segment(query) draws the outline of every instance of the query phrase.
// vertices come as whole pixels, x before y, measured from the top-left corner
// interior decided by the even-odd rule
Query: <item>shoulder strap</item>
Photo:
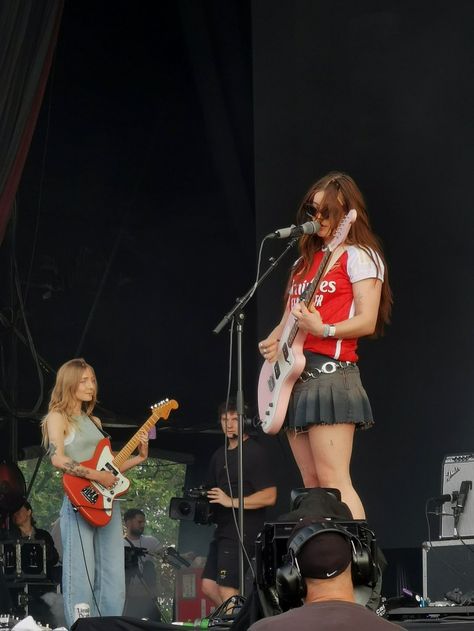
[[[87,418],[91,421],[98,430],[105,438],[109,438],[111,437],[110,434],[109,434],[103,430],[101,426],[98,425],[92,417],[86,414]]]

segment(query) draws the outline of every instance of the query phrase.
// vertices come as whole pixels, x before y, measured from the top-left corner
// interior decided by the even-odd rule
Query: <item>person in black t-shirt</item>
[[[218,606],[231,597],[239,593],[239,540],[232,509],[238,509],[238,459],[238,417],[235,402],[219,406],[219,416],[222,428],[227,437],[227,449],[223,446],[214,453],[210,461],[207,484],[209,502],[214,505],[214,520],[216,529],[209,548],[207,560],[202,576],[202,592]],[[249,557],[253,557],[253,548],[257,534],[263,526],[265,518],[265,507],[275,505],[277,493],[266,452],[256,439],[243,434],[243,455],[244,543]],[[235,511],[235,519],[237,522],[237,511]]]
[[[51,581],[54,566],[58,563],[59,555],[55,547],[53,539],[48,531],[38,528],[34,518],[31,504],[25,499],[19,509],[10,515],[10,532],[9,534],[12,539],[17,539],[23,542],[32,540],[45,542],[46,562],[47,578]]]

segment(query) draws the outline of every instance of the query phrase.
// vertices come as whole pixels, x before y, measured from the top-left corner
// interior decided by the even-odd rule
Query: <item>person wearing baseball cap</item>
[[[249,631],[286,631],[291,628],[300,631],[378,631],[400,629],[397,626],[381,618],[365,607],[355,602],[351,569],[353,548],[351,538],[327,521],[304,516],[295,526],[288,540],[289,563],[277,572],[277,590],[281,601],[292,602],[295,607],[279,615],[268,617],[258,621],[249,627]]]

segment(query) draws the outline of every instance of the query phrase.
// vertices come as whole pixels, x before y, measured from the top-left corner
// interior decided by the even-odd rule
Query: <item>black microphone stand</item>
[[[238,527],[242,543],[244,535],[243,483],[243,445],[244,411],[243,374],[242,348],[243,328],[245,317],[243,310],[258,288],[275,268],[286,254],[298,242],[299,236],[290,240],[281,254],[275,259],[270,259],[271,263],[267,269],[256,281],[243,297],[236,299],[236,303],[213,330],[213,334],[219,334],[227,323],[235,321],[237,341],[237,391],[236,402],[238,417],[238,499]],[[242,545],[239,545],[239,591],[243,596],[245,583],[244,570],[244,557]]]

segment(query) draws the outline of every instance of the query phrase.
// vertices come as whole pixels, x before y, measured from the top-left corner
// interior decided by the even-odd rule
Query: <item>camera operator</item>
[[[210,503],[214,505],[214,521],[217,526],[209,548],[206,564],[202,576],[202,592],[218,606],[234,595],[239,594],[239,548],[240,544],[236,524],[238,504],[238,416],[234,400],[220,405],[218,411],[221,427],[227,439],[227,446],[222,446],[213,454],[209,467],[207,486],[209,490],[207,494]],[[244,433],[243,438],[243,470],[244,530],[243,541],[249,558],[253,558],[255,538],[265,522],[265,507],[275,505],[277,493],[272,474],[265,450],[256,440]]]
[[[160,620],[160,613],[156,603],[157,583],[155,564],[153,556],[162,546],[156,537],[143,534],[146,523],[145,513],[141,509],[133,508],[126,511],[123,518],[126,530],[124,536],[126,588],[126,599],[124,611],[124,615],[149,618],[153,620]]]
[[[288,541],[290,563],[277,573],[277,589],[280,599],[289,601],[296,607],[284,613],[262,619],[250,626],[249,631],[285,631],[292,628],[301,631],[373,631],[395,629],[399,627],[381,618],[365,607],[355,602],[352,574],[352,544],[349,537],[331,527],[325,533],[324,523],[311,517],[304,517],[296,525]],[[303,599],[304,605],[299,606]]]

